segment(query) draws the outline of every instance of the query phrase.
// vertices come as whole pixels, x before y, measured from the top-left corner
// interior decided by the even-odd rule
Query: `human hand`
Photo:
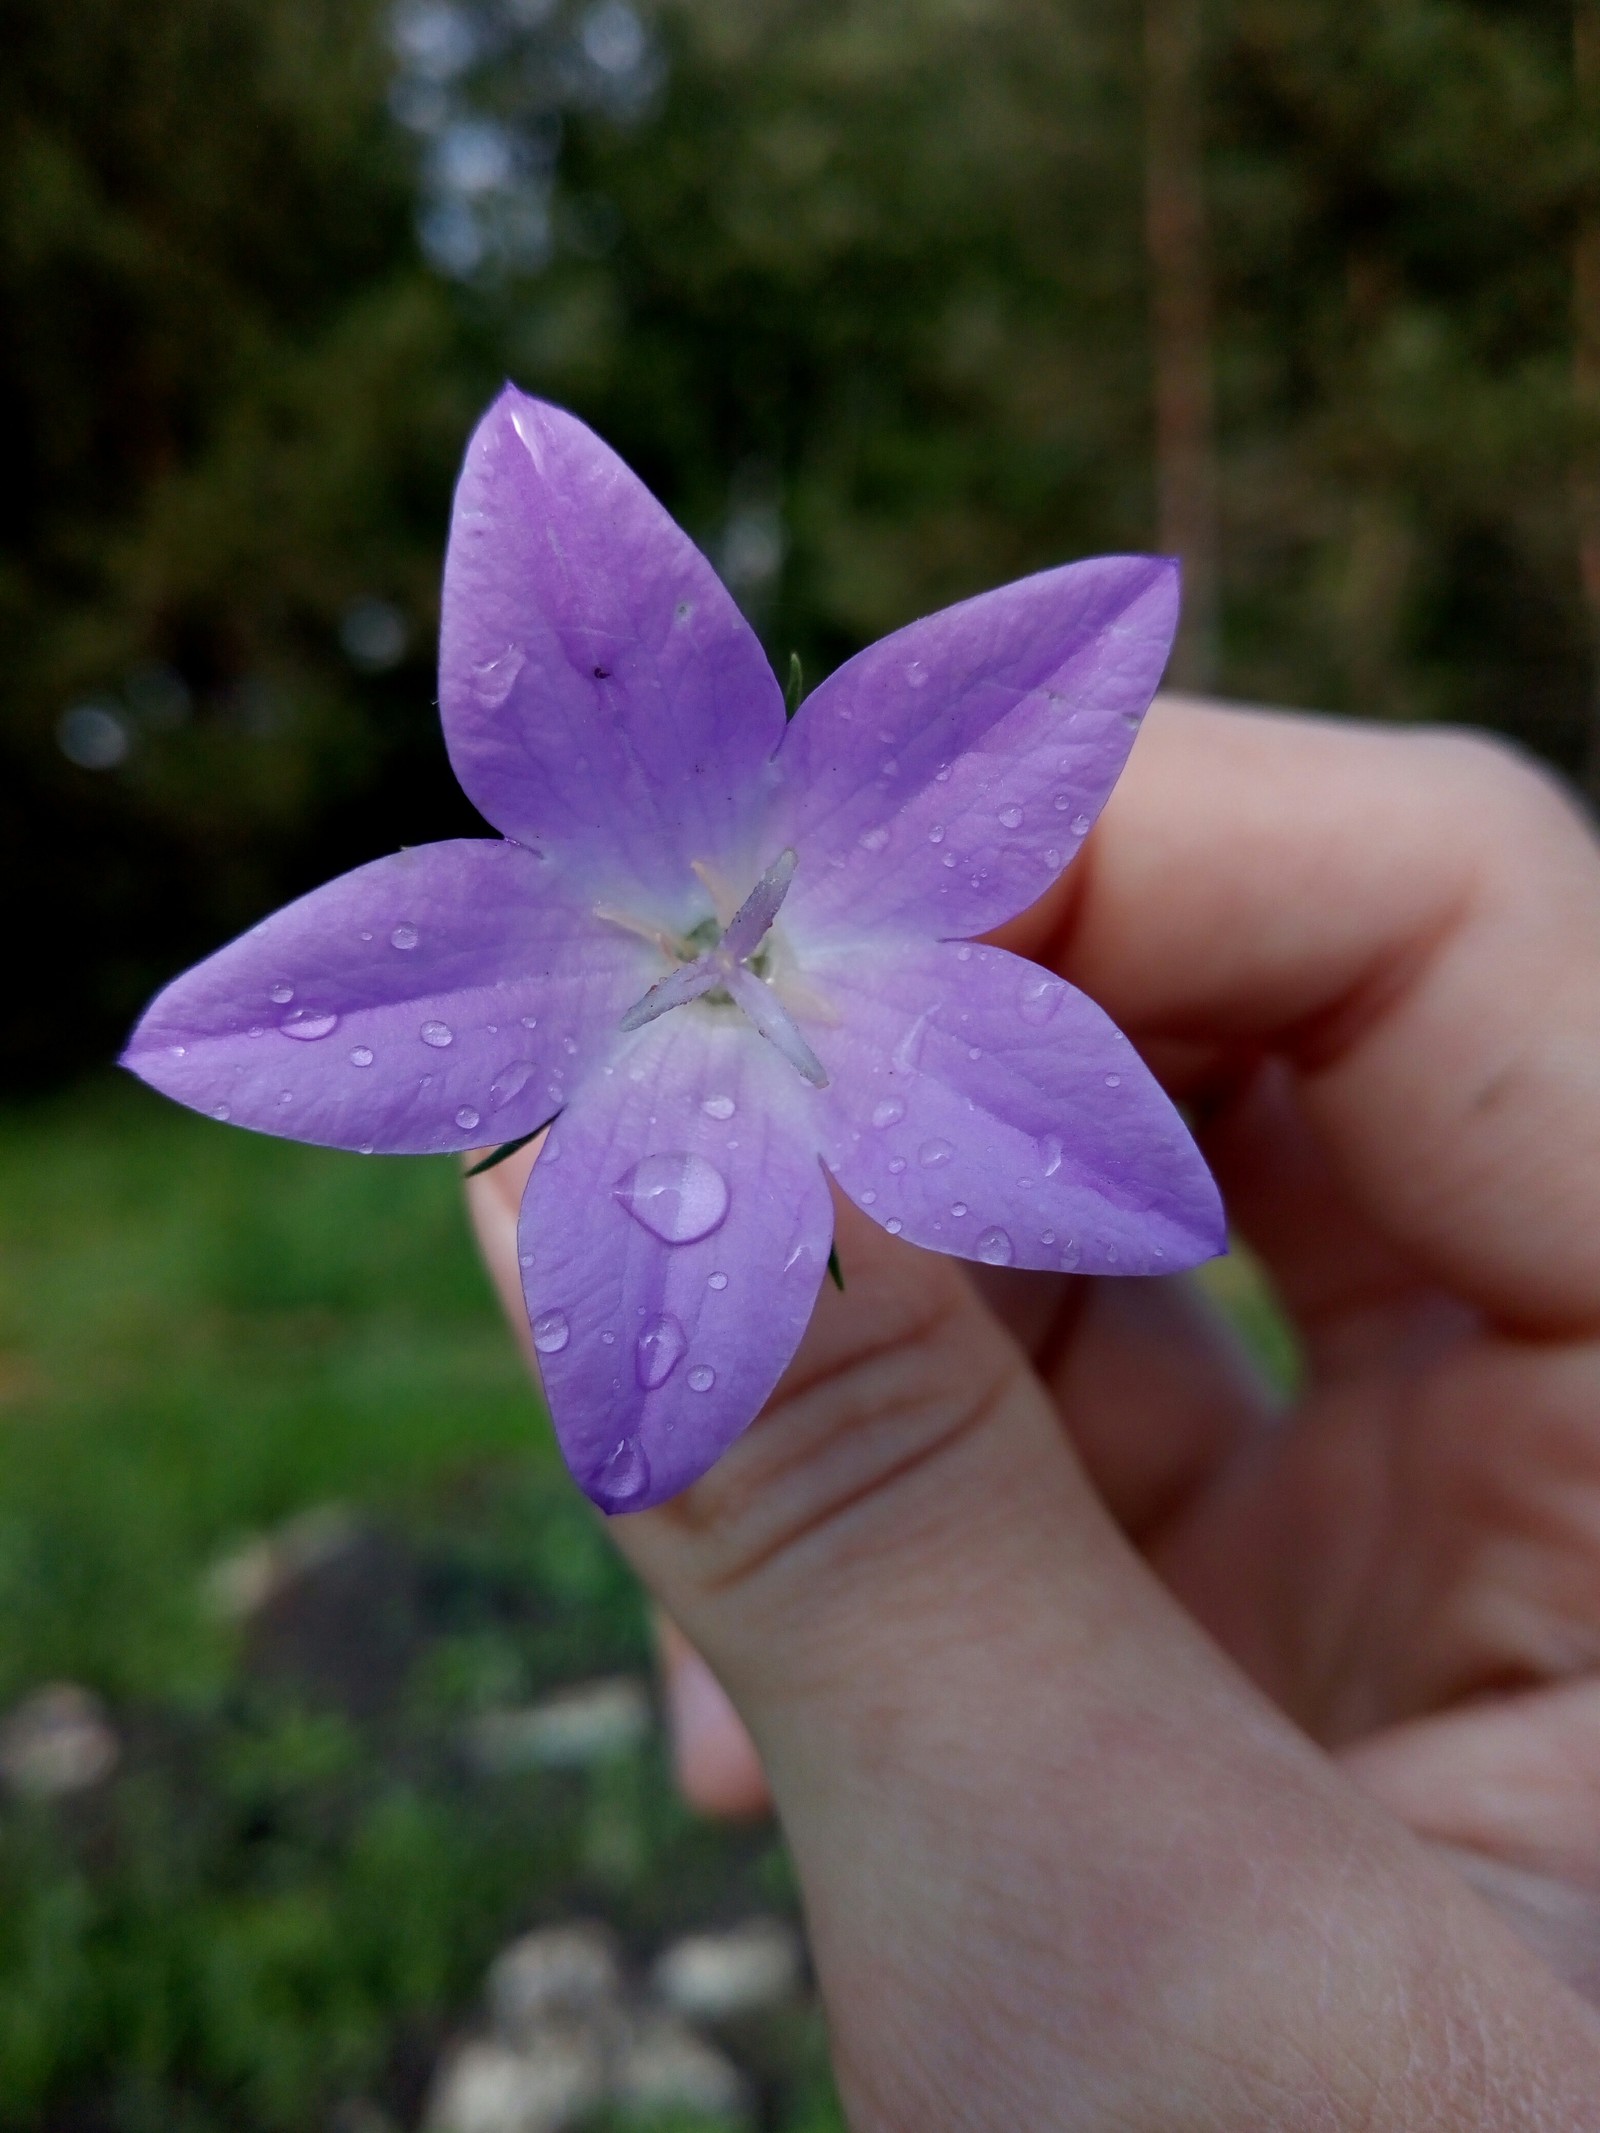
[[[846,2106],[859,2133],[955,2128],[1593,2128],[1600,2120],[1600,2031],[1578,1994],[1600,1999],[1600,852],[1576,812],[1539,773],[1480,741],[1249,714],[1168,699],[1156,708],[1096,832],[1053,896],[1001,936],[1091,992],[1194,1110],[1236,1226],[1265,1258],[1305,1346],[1306,1387],[1281,1416],[1191,1282],[992,1276],[903,1246],[840,1203],[844,1295],[825,1289],[809,1334],[765,1415],[695,1489],[610,1529],[655,1595],[716,1671],[751,1731],[795,1853]],[[513,1224],[527,1159],[474,1181],[474,1216],[514,1324],[523,1324]],[[727,1805],[755,1797],[759,1766],[723,1757]]]

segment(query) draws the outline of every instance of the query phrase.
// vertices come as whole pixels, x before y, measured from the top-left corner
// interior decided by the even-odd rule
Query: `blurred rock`
[[[594,2034],[576,2026],[566,2031],[545,2033],[528,2050],[518,2051],[496,2040],[478,2040],[462,2045],[446,2060],[423,2121],[427,2133],[567,2133],[606,2101],[606,2058]]]
[[[120,1742],[98,1698],[78,1685],[62,1683],[46,1686],[15,1707],[0,1723],[0,1778],[18,1794],[40,1798],[61,1797],[87,1790],[107,1779],[120,1757]]]
[[[619,2052],[613,2077],[612,2098],[626,2114],[641,2116],[680,2113],[735,2126],[753,2123],[754,2100],[747,2084],[731,2060],[669,2016],[646,2016],[635,2024]]]
[[[519,2049],[533,2047],[549,2024],[560,2019],[587,2021],[591,2026],[602,2027],[621,1998],[622,1978],[614,1937],[606,1927],[588,1921],[531,1932],[506,1948],[491,1967],[486,1988],[491,2019],[500,2038]]]
[[[758,1917],[724,1933],[692,1935],[670,1945],[659,1955],[650,1979],[656,1995],[677,2014],[689,2020],[712,2024],[736,2020],[783,2004],[797,1996],[802,1981],[803,1955],[799,1934],[785,1921],[775,1917]]]
[[[502,1775],[529,1768],[583,1768],[618,1757],[638,1747],[648,1735],[653,1720],[647,1686],[635,1677],[608,1677],[581,1684],[533,1705],[485,1711],[470,1722],[465,1743],[475,1765],[487,1774]]]
[[[204,1575],[204,1589],[213,1609],[227,1620],[243,1624],[265,1608],[289,1585],[337,1557],[354,1543],[359,1530],[350,1514],[340,1505],[324,1505],[311,1508],[269,1534],[263,1535],[217,1560]]]

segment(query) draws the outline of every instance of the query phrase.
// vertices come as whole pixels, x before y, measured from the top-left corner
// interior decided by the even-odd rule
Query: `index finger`
[[[1529,1330],[1584,1331],[1600,1323],[1600,849],[1582,815],[1553,779],[1503,746],[1476,736],[1369,726],[1168,698],[1159,700],[1080,863],[1010,939],[1088,991],[1138,1041],[1230,1045],[1282,1055],[1293,1067],[1304,1111],[1352,1203],[1425,1270],[1486,1313]]]

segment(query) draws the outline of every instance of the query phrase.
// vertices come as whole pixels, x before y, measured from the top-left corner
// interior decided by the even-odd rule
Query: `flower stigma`
[[[705,862],[694,862],[693,869],[712,900],[715,915],[680,938],[608,908],[597,907],[596,916],[651,941],[675,966],[621,1017],[620,1029],[630,1033],[674,1009],[700,1000],[709,1006],[736,1006],[812,1087],[825,1088],[830,1079],[778,994],[777,944],[771,929],[797,869],[797,853],[785,848],[736,909],[725,881]],[[820,1004],[807,989],[791,983],[784,985],[799,1012],[816,1014]]]

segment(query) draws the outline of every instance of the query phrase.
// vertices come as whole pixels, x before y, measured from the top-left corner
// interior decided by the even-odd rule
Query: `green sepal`
[[[470,1178],[481,1174],[497,1166],[526,1146],[554,1122],[557,1113],[527,1134],[499,1146],[487,1156],[466,1170],[465,1175]]]
[[[831,1246],[828,1261],[828,1272],[840,1293],[844,1291],[845,1283],[836,1245]]]
[[[804,694],[802,666],[798,652],[791,651],[787,678],[784,691],[786,720],[794,717]]]

